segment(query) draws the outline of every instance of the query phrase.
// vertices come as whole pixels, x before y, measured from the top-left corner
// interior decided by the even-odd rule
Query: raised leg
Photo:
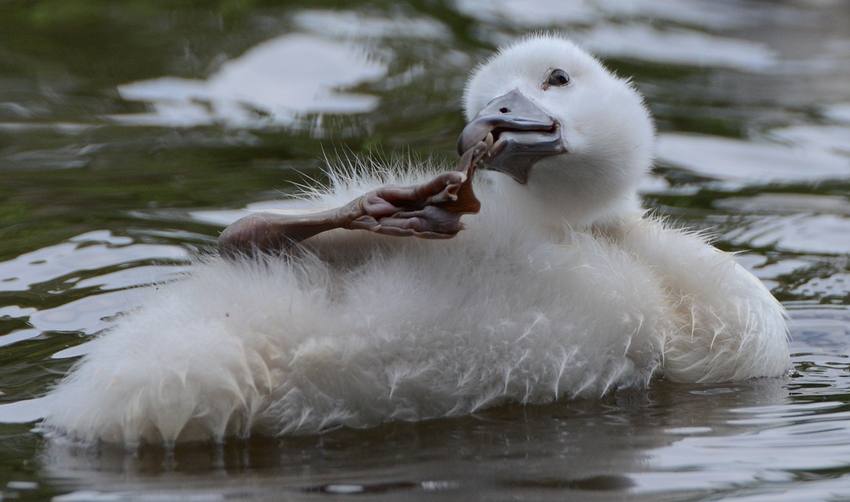
[[[386,235],[441,239],[454,237],[465,226],[460,220],[461,214],[477,213],[481,205],[472,193],[471,182],[475,166],[492,144],[492,139],[488,142],[483,141],[464,154],[459,163],[459,170],[443,173],[424,183],[408,187],[386,186],[368,193],[339,208],[320,212],[298,215],[288,215],[265,212],[259,212],[238,220],[223,231],[218,240],[219,252],[226,258],[235,259],[241,256],[255,256],[262,253],[272,254],[284,252],[292,245],[325,231],[338,228],[366,230]]]

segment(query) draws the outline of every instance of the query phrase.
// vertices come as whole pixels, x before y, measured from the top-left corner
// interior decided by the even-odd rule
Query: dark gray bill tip
[[[512,131],[551,131],[556,125],[555,121],[547,114],[524,96],[518,89],[512,91],[492,100],[467,124],[459,137],[458,144],[458,150],[460,155],[474,146],[491,132],[496,133],[501,130]]]
[[[556,121],[516,89],[491,101],[467,124],[458,139],[458,150],[461,155],[487,136],[491,132],[495,139],[493,146],[481,162],[481,168],[499,171],[509,175],[522,185],[527,182],[528,172],[532,165],[544,157],[567,152],[561,141],[560,128]]]

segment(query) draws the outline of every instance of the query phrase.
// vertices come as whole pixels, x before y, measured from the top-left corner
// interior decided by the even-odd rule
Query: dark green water
[[[0,404],[0,499],[117,500],[325,499],[578,500],[850,500],[850,271],[850,4],[841,0],[712,1],[668,0],[385,2],[267,2],[248,0],[193,2],[90,0],[8,1],[0,1]],[[322,158],[338,154],[413,154],[451,161],[461,127],[460,98],[467,72],[501,43],[539,28],[569,32],[622,75],[632,75],[656,116],[659,133],[657,169],[642,187],[647,206],[683,225],[712,232],[719,248],[738,252],[739,261],[763,280],[789,309],[795,372],[789,378],[704,387],[659,383],[645,391],[620,392],[596,402],[563,402],[547,406],[498,408],[467,418],[391,424],[368,431],[339,431],[321,436],[185,447],[169,452],[156,448],[83,450],[45,442],[32,431],[38,398],[73,364],[92,335],[111,325],[113,316],[137,307],[138,287],[186,273],[192,255],[210,250],[232,211],[281,199],[307,178],[321,178]]]

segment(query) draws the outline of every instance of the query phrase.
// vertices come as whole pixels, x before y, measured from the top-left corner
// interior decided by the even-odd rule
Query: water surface
[[[0,4],[0,311],[0,498],[29,500],[318,499],[350,496],[360,499],[597,500],[846,500],[850,493],[850,131],[850,5],[839,0],[640,0],[384,2],[323,2],[205,1],[174,8],[171,2],[44,0]],[[164,449],[82,448],[46,440],[31,431],[39,415],[39,399],[86,350],[86,342],[114,323],[115,316],[138,307],[143,287],[191,273],[193,256],[211,251],[219,231],[245,209],[276,206],[308,178],[322,179],[322,159],[349,152],[362,155],[410,153],[451,162],[462,121],[459,98],[468,71],[498,45],[530,31],[548,29],[569,33],[621,75],[630,76],[645,95],[659,126],[656,167],[641,188],[648,207],[679,225],[705,231],[763,281],[789,309],[794,370],[788,377],[717,385],[679,385],[658,381],[646,390],[618,391],[598,401],[566,401],[544,406],[505,406],[464,418],[389,424],[367,431],[340,430],[319,436],[239,441]]]

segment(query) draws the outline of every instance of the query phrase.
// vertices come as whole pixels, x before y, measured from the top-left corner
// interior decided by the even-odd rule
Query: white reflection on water
[[[714,207],[731,210],[741,214],[806,214],[811,213],[820,214],[827,213],[837,215],[850,216],[850,200],[843,196],[798,194],[788,193],[764,193],[749,197],[731,197],[714,202]]]
[[[487,23],[519,25],[529,28],[560,28],[566,25],[593,25],[590,29],[572,27],[570,33],[586,47],[600,56],[633,58],[641,60],[704,67],[726,67],[749,72],[764,70],[776,64],[777,53],[764,43],[713,35],[700,30],[685,28],[660,28],[655,25],[646,24],[643,18],[648,17],[704,27],[722,26],[726,28],[747,23],[758,16],[750,9],[720,9],[708,2],[672,0],[653,2],[646,0],[627,2],[612,0],[565,2],[554,0],[500,0],[495,2],[478,0],[459,0],[455,3],[460,11]],[[642,22],[622,23],[624,19],[636,19]]]
[[[810,149],[839,153],[850,156],[850,125],[839,125],[800,125],[770,130],[769,134],[778,139],[784,140],[792,144],[801,145]]]
[[[218,71],[205,81],[168,77],[122,85],[118,90],[124,100],[151,103],[152,113],[111,116],[114,120],[130,125],[153,125],[185,127],[218,123],[245,128],[295,124],[298,117],[305,114],[337,113],[342,114],[365,113],[377,108],[378,97],[361,93],[344,92],[340,90],[383,78],[387,73],[387,64],[371,57],[351,44],[303,34],[291,34],[267,41],[253,48],[241,56],[224,64]]]
[[[802,253],[823,254],[846,254],[850,252],[850,217],[830,214],[813,215],[809,214],[798,214],[790,216],[778,216],[756,217],[738,228],[727,233],[724,238],[739,246],[750,247],[773,247],[778,250]]]
[[[807,297],[820,297],[824,296],[843,297],[850,294],[850,274],[846,273],[837,273],[827,277],[816,277],[811,279],[796,287],[792,292]],[[849,335],[846,326],[841,325],[841,333],[842,337]]]
[[[48,398],[43,397],[39,398],[21,401],[0,405],[0,423],[8,424],[27,423],[34,422],[43,418],[45,406]]]
[[[817,149],[732,139],[714,136],[682,133],[664,133],[659,135],[656,147],[656,154],[658,161],[687,169],[694,173],[711,179],[749,184],[792,183],[809,183],[827,180],[846,179],[850,176],[850,157]]]
[[[743,4],[725,4],[721,7],[715,2],[700,0],[579,0],[567,2],[559,0],[457,0],[455,4],[457,9],[465,14],[485,22],[498,22],[526,28],[540,28],[562,26],[566,24],[583,24],[595,22],[605,18],[614,19],[652,18],[710,28],[726,28],[733,26],[746,25],[759,15],[755,10]]]
[[[186,260],[190,254],[183,248],[178,246],[143,244],[132,244],[132,239],[126,237],[114,236],[108,231],[94,231],[70,239],[64,243],[50,246],[21,255],[11,260],[0,263],[0,291],[28,291],[32,286],[65,278],[65,283],[69,287],[73,286],[80,278],[83,271],[100,269],[154,258],[164,260]]]
[[[461,12],[482,21],[493,23],[502,23],[529,28],[537,28],[570,24],[592,23],[600,18],[600,14],[590,1],[582,0],[567,2],[559,0],[456,0],[455,7]]]
[[[398,15],[391,17],[378,17],[354,11],[308,10],[297,12],[292,18],[298,27],[306,31],[339,38],[368,38],[401,37],[411,39],[446,40],[451,37],[450,31],[438,21],[427,17],[419,17],[415,18]]]
[[[596,53],[608,57],[621,57],[665,63],[706,67],[724,67],[751,72],[764,70],[776,64],[777,53],[762,43],[716,36],[692,30],[682,29],[666,29],[662,30],[646,24],[602,24],[577,36],[584,45]]]
[[[850,103],[841,103],[823,107],[823,112],[824,116],[829,119],[840,122],[844,122],[850,124]]]

